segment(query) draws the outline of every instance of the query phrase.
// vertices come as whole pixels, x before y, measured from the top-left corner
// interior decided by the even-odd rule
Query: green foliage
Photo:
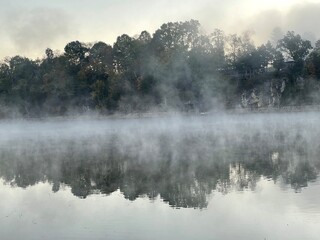
[[[303,60],[308,54],[310,50],[311,48],[312,50],[311,42],[308,40],[303,40],[299,34],[295,35],[294,31],[289,31],[284,37],[278,41],[278,48],[289,55],[292,59],[292,60],[297,61]]]
[[[306,61],[306,67],[305,65],[306,74],[318,79],[320,79],[320,39],[319,42],[318,40],[314,49],[307,58]]]
[[[74,41],[67,44],[64,49],[65,51],[65,55],[72,64],[78,64],[82,62],[85,58],[86,53],[88,52],[88,48],[87,48],[82,44],[78,41]]]
[[[0,116],[6,115],[1,109],[17,109],[19,114],[30,117],[44,115],[61,115],[71,112],[98,110],[105,113],[111,113],[116,111],[137,112],[154,110],[159,111],[171,109],[181,111],[205,111],[218,107],[232,107],[239,104],[239,95],[261,88],[275,79],[286,79],[286,88],[282,95],[283,99],[282,104],[293,104],[310,103],[313,98],[307,94],[317,95],[317,90],[306,83],[302,89],[297,80],[302,77],[312,79],[313,87],[320,77],[320,42],[316,43],[316,48],[309,54],[312,47],[308,40],[304,40],[293,32],[289,32],[279,41],[276,49],[270,42],[256,47],[251,38],[252,33],[246,32],[241,35],[232,34],[227,36],[220,28],[207,35],[202,33],[200,23],[194,20],[183,22],[171,22],[164,24],[152,35],[145,30],[137,37],[131,37],[125,34],[119,36],[113,46],[100,42],[85,44],[78,41],[72,41],[65,46],[63,55],[56,54],[49,48],[45,50],[46,58],[35,61],[17,55],[0,63]],[[292,58],[292,64],[287,62],[285,58]]]
[[[311,43],[309,40],[303,40],[299,34],[295,35],[294,31],[289,31],[283,38],[278,41],[278,46],[277,46],[280,50],[281,51],[286,54],[288,58],[290,58],[294,61],[294,65],[292,69],[292,73],[295,75],[300,75],[302,72],[305,58],[307,57],[309,53],[312,48]]]

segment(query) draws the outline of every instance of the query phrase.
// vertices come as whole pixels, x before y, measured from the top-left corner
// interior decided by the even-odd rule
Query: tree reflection
[[[320,162],[317,157],[319,153],[318,147],[311,147],[303,135],[298,134],[288,140],[285,132],[278,132],[273,134],[246,134],[235,140],[232,135],[225,134],[222,139],[213,133],[194,134],[190,133],[183,134],[178,138],[173,138],[170,134],[153,136],[154,148],[146,148],[145,143],[138,140],[129,144],[124,142],[116,134],[105,138],[75,140],[51,141],[50,145],[37,143],[38,148],[27,144],[17,143],[12,147],[1,148],[0,169],[0,174],[4,181],[13,186],[25,188],[38,183],[47,181],[51,183],[53,192],[59,192],[61,185],[70,186],[72,193],[80,198],[85,198],[91,194],[99,193],[107,195],[119,189],[123,194],[125,198],[132,201],[140,197],[146,197],[153,199],[159,196],[172,207],[179,208],[206,208],[208,204],[208,197],[214,190],[226,194],[232,191],[255,190],[257,184],[261,178],[272,179],[275,183],[280,180],[289,185],[298,192],[310,182],[317,179],[320,168]]]

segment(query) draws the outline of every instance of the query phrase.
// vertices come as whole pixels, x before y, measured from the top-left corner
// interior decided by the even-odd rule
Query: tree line
[[[244,93],[263,92],[268,83],[268,89],[276,86],[280,95],[278,106],[311,104],[320,102],[318,98],[320,86],[320,40],[313,47],[310,41],[304,39],[293,31],[289,31],[275,43],[268,42],[256,47],[249,32],[227,35],[218,28],[211,34],[203,33],[199,21],[192,20],[183,22],[171,22],[164,24],[152,35],[146,31],[132,38],[126,34],[120,35],[112,46],[103,42],[87,43],[72,41],[65,46],[63,53],[57,54],[51,49],[45,49],[45,58],[34,60],[20,56],[5,58],[0,64],[0,116],[4,117],[16,115],[30,117],[69,114],[75,112],[84,112],[92,110],[107,114],[118,112],[124,113],[173,110],[184,111],[206,111],[216,108],[233,108],[241,105],[241,97]],[[274,82],[283,79],[286,88],[277,86]],[[270,95],[275,96],[271,90]]]

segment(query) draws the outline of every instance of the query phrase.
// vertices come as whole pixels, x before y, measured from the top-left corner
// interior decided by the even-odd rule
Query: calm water
[[[0,121],[0,239],[131,239],[262,239],[320,239],[320,182],[319,178],[320,164],[320,113],[291,113],[287,114],[262,114],[224,115],[146,119],[83,119],[27,121]]]

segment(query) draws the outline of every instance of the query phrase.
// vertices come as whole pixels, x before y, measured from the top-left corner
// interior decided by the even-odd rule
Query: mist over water
[[[217,239],[233,239],[237,236],[248,239],[316,239],[320,232],[316,226],[320,219],[320,209],[317,203],[320,195],[319,175],[320,167],[320,113],[305,113],[241,114],[219,114],[199,116],[192,115],[155,118],[122,119],[90,118],[2,121],[0,125],[0,191],[4,198],[0,203],[4,208],[0,212],[0,224],[5,226],[11,221],[10,228],[0,230],[7,239],[17,239],[26,226],[14,233],[12,227],[15,223],[20,226],[24,222],[30,224],[30,239],[43,235],[45,240],[65,236],[81,236],[85,239],[96,239],[106,237],[113,239],[147,239],[149,230],[159,231],[158,235],[151,238],[193,239],[197,236],[210,240],[210,230]],[[76,218],[70,225],[64,211]],[[23,198],[26,204],[11,199]],[[261,226],[252,228],[257,220]],[[229,227],[233,230],[227,233]],[[48,224],[52,227],[49,231]]]

